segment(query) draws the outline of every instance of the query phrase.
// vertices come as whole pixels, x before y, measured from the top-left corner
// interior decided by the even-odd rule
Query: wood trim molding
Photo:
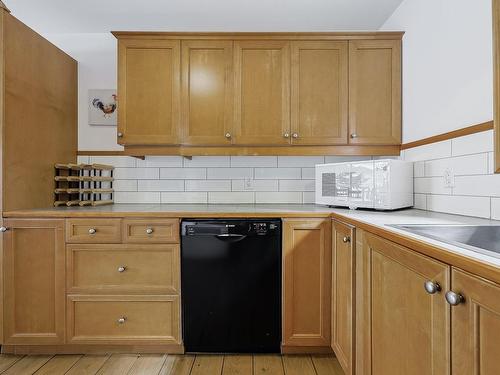
[[[0,0],[0,8],[1,8],[8,12],[8,13],[12,13],[11,12],[7,6],[6,6],[4,2]]]
[[[76,152],[78,156],[126,156],[125,152],[123,151],[106,151],[102,150],[98,151],[98,150],[87,151],[83,150],[80,150]]]
[[[459,129],[449,132],[426,138],[412,142],[406,143],[401,145],[401,150],[404,150],[413,148],[442,141],[460,137],[473,134],[490,130],[494,129],[494,123],[495,122],[491,121],[486,122]]]
[[[500,173],[500,0],[492,0],[493,7],[492,11],[493,17],[493,54],[494,62],[493,60],[494,72],[494,133],[495,158],[495,173]]]

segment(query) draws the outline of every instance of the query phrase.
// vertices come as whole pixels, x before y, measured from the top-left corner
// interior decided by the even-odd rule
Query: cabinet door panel
[[[292,126],[292,134],[296,134],[298,138],[292,137],[292,143],[300,145],[316,145],[347,144],[348,96],[348,42],[314,41],[292,42],[292,86],[291,90]]]
[[[285,138],[284,134],[290,132],[290,53],[289,42],[275,41],[236,41],[234,45],[235,91],[234,132],[233,143],[251,145],[272,145],[289,144],[289,138]]]
[[[307,220],[285,220],[283,237],[284,241],[284,264],[283,268],[284,280],[283,345],[288,346],[330,346],[331,270],[331,225],[329,220],[317,219]]]
[[[388,145],[401,143],[401,41],[393,40],[376,40],[368,41],[349,41],[349,120],[350,144],[384,144]]]
[[[232,58],[232,41],[182,41],[182,116],[183,144],[192,145],[231,145],[231,138],[224,135],[231,134],[232,112],[232,73]]]
[[[465,303],[452,307],[452,374],[457,375],[495,375],[499,373],[498,356],[500,345],[500,285],[478,277],[473,276],[460,270],[452,269],[452,289],[457,293],[461,293],[465,298]]]
[[[9,229],[4,235],[4,332],[6,344],[59,344],[64,342],[64,328],[65,324],[64,309],[64,220],[6,220],[5,223]]]
[[[339,222],[333,222],[332,255],[332,335],[331,339],[332,347],[346,375],[353,373],[354,341],[354,281],[355,253],[354,255],[355,237],[354,228],[348,226]]]
[[[173,40],[126,40],[119,40],[119,62],[118,87],[119,99],[118,113],[119,131],[124,135],[118,139],[120,144],[129,145],[148,145],[175,144],[179,143],[180,99],[180,42]]]
[[[370,295],[365,295],[363,299],[370,311],[370,337],[366,336],[370,343],[371,355],[371,375],[398,375],[402,374],[421,375],[448,375],[450,365],[450,309],[444,298],[444,293],[450,285],[449,278],[450,271],[449,266],[371,234],[366,234],[366,252],[370,258],[371,265],[369,277],[370,287]],[[441,287],[442,291],[432,295],[425,292],[424,285],[426,281],[437,282]]]

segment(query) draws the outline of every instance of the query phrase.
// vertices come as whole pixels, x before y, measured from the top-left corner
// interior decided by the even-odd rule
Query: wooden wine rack
[[[113,204],[113,197],[114,193],[113,186],[113,166],[98,164],[55,164],[55,183],[54,196],[55,194],[54,206],[95,206]]]

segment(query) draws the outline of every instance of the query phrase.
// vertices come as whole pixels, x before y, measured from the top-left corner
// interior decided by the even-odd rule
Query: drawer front
[[[172,244],[170,245],[68,245],[66,261],[67,265],[67,289],[69,293],[113,293],[117,292],[121,294],[136,293],[167,294],[178,294],[180,281],[180,252],[179,245]]]
[[[180,344],[180,307],[179,298],[175,296],[140,296],[134,297],[112,296],[82,296],[70,295],[67,300],[68,322],[67,332],[69,343],[130,344]]]
[[[121,219],[68,219],[66,222],[66,243],[121,243]]]
[[[133,243],[179,243],[179,221],[176,219],[161,219],[157,220],[139,219],[134,220],[124,220],[123,224],[124,242]]]

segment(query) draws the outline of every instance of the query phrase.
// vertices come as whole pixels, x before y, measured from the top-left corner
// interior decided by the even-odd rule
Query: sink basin
[[[482,226],[464,225],[389,225],[389,226],[403,230],[426,237],[443,242],[495,257],[500,258],[500,225],[486,225]]]

